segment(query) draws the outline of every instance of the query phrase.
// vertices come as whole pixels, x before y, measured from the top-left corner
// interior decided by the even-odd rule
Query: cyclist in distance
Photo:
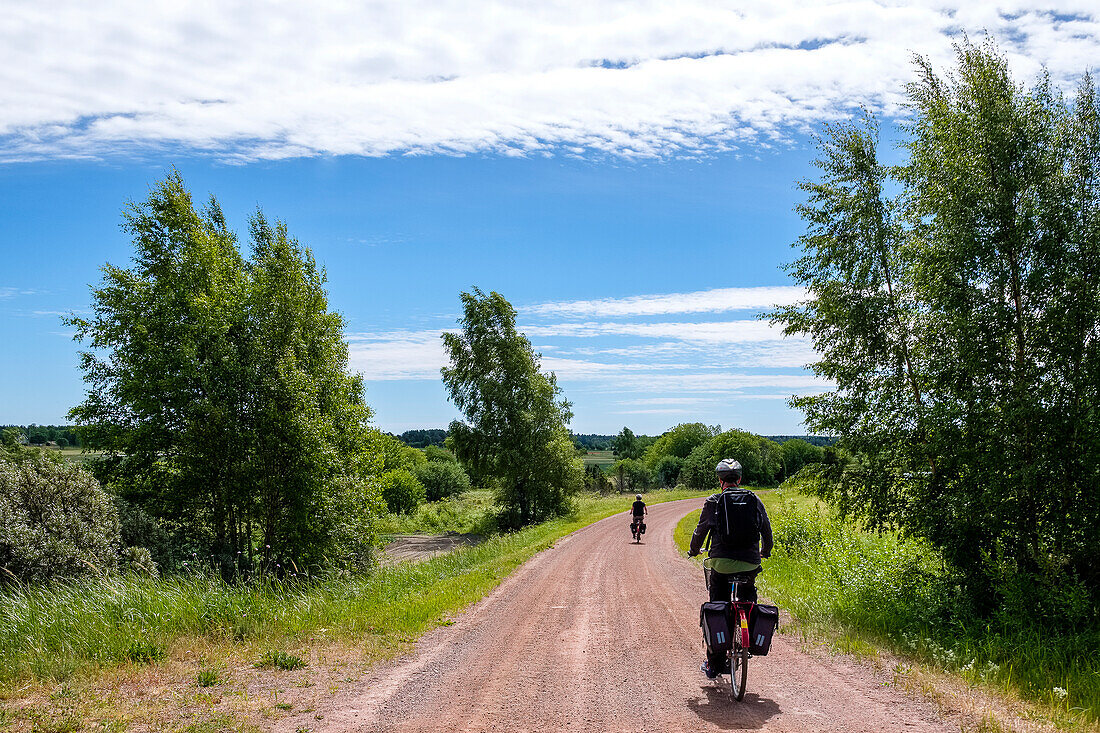
[[[640,541],[640,526],[643,522],[645,516],[648,512],[646,505],[642,498],[642,494],[636,494],[636,499],[633,503],[632,508],[632,529],[635,540]]]
[[[752,491],[740,488],[742,468],[738,461],[726,458],[717,464],[716,471],[722,491],[709,497],[706,501],[690,543],[689,556],[698,555],[709,535],[708,553],[710,568],[708,578],[710,601],[730,601],[733,577],[750,578],[747,589],[748,596],[739,600],[757,601],[754,579],[761,570],[761,559],[769,557],[773,546],[771,526],[764,505]],[[708,659],[701,669],[712,679],[723,673],[724,661]]]

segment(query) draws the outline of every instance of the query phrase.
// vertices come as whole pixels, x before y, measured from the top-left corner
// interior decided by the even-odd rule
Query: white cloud
[[[722,288],[695,292],[654,295],[643,295],[620,298],[543,303],[521,309],[524,315],[542,315],[594,317],[649,316],[694,313],[715,313],[742,310],[764,311],[779,305],[792,304],[807,297],[805,288],[793,286],[771,286],[763,287]]]
[[[349,345],[349,366],[351,371],[362,374],[367,381],[414,380],[440,379],[440,370],[447,362],[441,338],[442,329],[425,331],[397,331],[385,333],[350,334],[347,338]]]
[[[581,155],[590,150],[631,157],[697,153],[783,139],[793,131],[847,114],[859,103],[897,114],[901,85],[911,78],[910,52],[923,52],[942,64],[950,61],[950,42],[965,31],[977,38],[985,29],[998,36],[1019,75],[1034,75],[1045,63],[1058,83],[1078,74],[1100,57],[1100,24],[1093,0],[997,0],[993,3],[777,0],[773,3],[627,0],[610,4],[575,0],[522,4],[498,0],[382,0],[370,3],[320,2],[262,7],[242,2],[119,0],[110,2],[7,0],[0,29],[0,160],[116,155],[181,148],[241,161],[327,154],[466,153],[540,154],[554,148]]]
[[[783,340],[782,329],[765,321],[753,320],[737,320],[716,322],[675,322],[653,323],[591,322],[539,325],[523,325],[518,328],[530,338],[562,337],[591,338],[606,336],[629,336],[649,338],[673,339],[689,342],[699,342],[731,345],[745,343]]]
[[[37,291],[29,289],[5,286],[0,288],[0,300],[6,300],[21,296],[34,295]]]

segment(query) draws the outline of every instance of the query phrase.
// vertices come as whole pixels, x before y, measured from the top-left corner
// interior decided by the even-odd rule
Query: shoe
[[[704,673],[708,679],[716,679],[719,675],[718,673],[712,672],[710,668],[709,663],[705,662],[700,668]]]

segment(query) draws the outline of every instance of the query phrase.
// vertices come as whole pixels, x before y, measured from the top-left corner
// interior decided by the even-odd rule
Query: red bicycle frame
[[[754,603],[750,601],[731,601],[731,611],[735,611],[740,629],[740,646],[745,649],[750,649],[749,621]]]

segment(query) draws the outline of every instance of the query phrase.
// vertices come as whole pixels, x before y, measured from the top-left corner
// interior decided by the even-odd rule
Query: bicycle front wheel
[[[745,695],[747,679],[747,670],[748,652],[745,648],[734,648],[730,653],[731,700],[741,701]]]

